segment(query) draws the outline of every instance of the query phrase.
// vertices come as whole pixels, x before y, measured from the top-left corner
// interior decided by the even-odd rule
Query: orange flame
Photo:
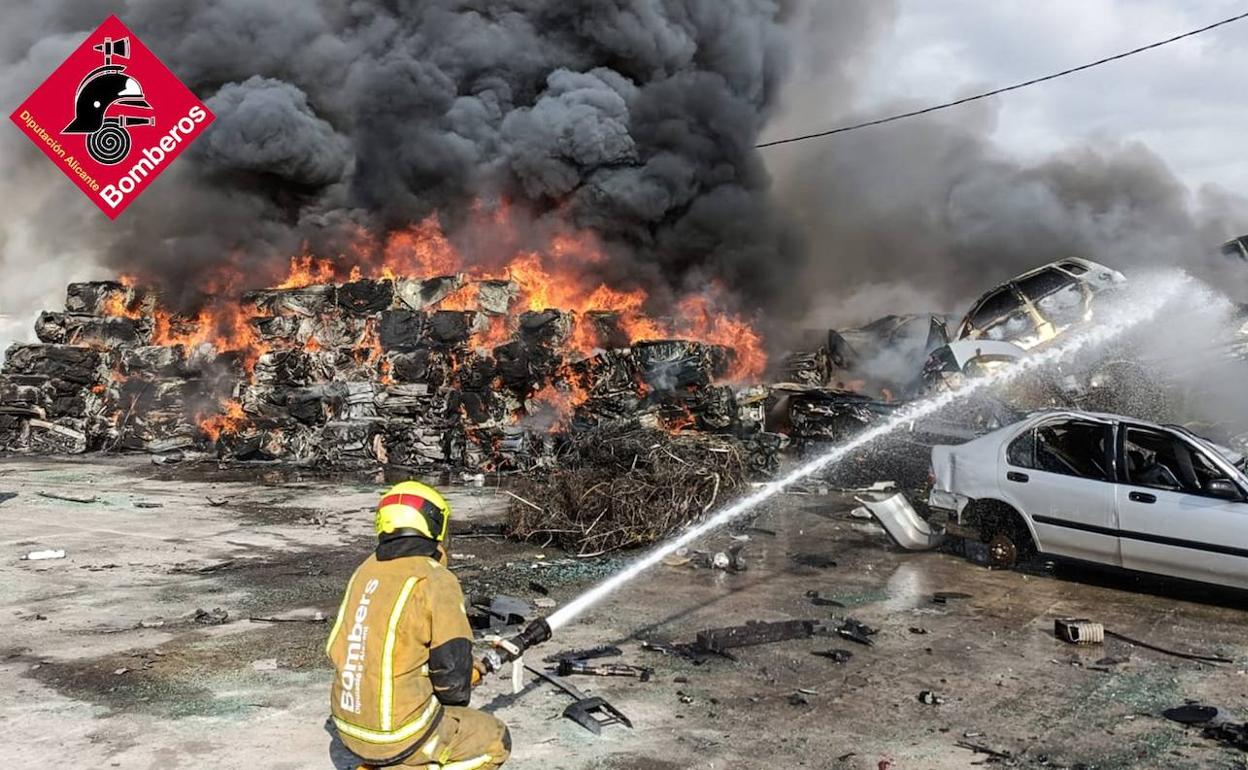
[[[210,442],[215,443],[223,433],[234,433],[244,428],[250,422],[240,403],[236,400],[230,399],[221,403],[222,413],[198,418],[198,425]]]
[[[735,351],[727,379],[740,382],[762,374],[766,361],[761,338],[748,319],[733,313],[725,291],[716,285],[681,297],[660,318],[646,313],[655,308],[644,289],[606,285],[594,272],[607,259],[594,234],[584,231],[555,233],[535,247],[529,228],[518,225],[519,215],[505,203],[490,208],[480,204],[467,215],[466,242],[476,242],[471,260],[445,233],[436,214],[411,226],[380,237],[360,228],[341,254],[330,257],[304,253],[291,257],[285,274],[274,288],[289,289],[365,279],[423,279],[458,275],[464,284],[427,310],[482,311],[481,280],[510,280],[519,292],[510,309],[512,313],[556,309],[573,313],[572,331],[567,346],[574,358],[592,355],[596,349],[640,341],[680,337],[724,345]],[[175,314],[159,306],[154,313],[154,345],[183,345],[190,351],[209,343],[216,351],[240,351],[248,375],[259,357],[271,348],[252,327],[256,307],[238,302],[253,273],[238,259],[231,259],[202,283],[212,302],[187,314]],[[529,398],[554,412],[563,423],[590,394],[566,364],[551,382]],[[515,316],[479,315],[470,343],[484,353],[514,338]],[[379,343],[375,319],[368,320],[362,341],[351,350],[358,364],[373,364],[382,383],[391,382],[390,368]],[[227,402],[223,413],[200,420],[204,433],[212,439],[248,424],[238,402]],[[281,344],[316,351],[341,343],[316,339],[315,332]],[[127,307],[127,296],[109,297],[108,312],[136,317],[143,309]],[[609,313],[617,334],[605,340],[592,313]],[[122,282],[131,287],[135,277],[122,276]]]

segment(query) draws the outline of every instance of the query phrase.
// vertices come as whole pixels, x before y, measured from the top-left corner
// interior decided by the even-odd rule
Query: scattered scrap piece
[[[1207,723],[1218,717],[1221,711],[1218,707],[1203,705],[1197,702],[1188,702],[1183,705],[1164,710],[1162,715],[1167,719],[1186,725],[1201,724]]]
[[[558,665],[557,672],[559,676],[580,675],[607,677],[622,677],[635,678],[642,682],[649,682],[653,675],[653,669],[629,664],[611,663],[601,663],[597,664],[582,660],[561,660]]]
[[[853,618],[846,618],[841,625],[836,630],[837,634],[843,638],[868,646],[873,646],[874,642],[870,637],[874,635],[879,631]]]
[[[62,549],[45,549],[47,550],[32,551],[20,557],[21,561],[32,561],[62,559],[66,557],[66,551]]]
[[[710,658],[711,654],[699,648],[695,643],[669,643],[653,641],[642,641],[642,649],[644,650],[682,658],[689,661],[694,665],[700,665],[704,663]]]
[[[810,701],[808,696],[804,693],[799,691],[790,695],[788,699],[788,703],[793,706],[798,706],[809,705]]]
[[[225,624],[228,620],[228,612],[219,607],[209,611],[202,609],[196,609],[192,619],[196,624],[213,626]]]
[[[544,679],[562,690],[576,701],[564,710],[563,716],[575,722],[596,735],[601,734],[602,727],[619,724],[632,729],[631,720],[615,707],[600,697],[588,697],[577,688],[559,677],[526,664],[525,669]]]
[[[976,754],[981,754],[988,757],[988,763],[1002,762],[1006,762],[1014,759],[1013,754],[1007,751],[999,751],[983,745],[962,740],[954,744],[959,747],[970,751]]]
[[[845,649],[834,648],[828,650],[811,652],[814,655],[827,658],[838,664],[843,664],[848,662],[853,656],[852,652]]]
[[[252,622],[275,623],[322,623],[327,622],[327,616],[323,613],[318,611],[314,615],[310,616],[281,617],[273,616],[266,617],[256,616],[249,617],[248,620]]]
[[[973,598],[971,594],[953,591],[939,591],[934,593],[933,598],[933,602],[939,604],[945,604],[951,601],[958,600],[963,600]]]
[[[98,497],[94,495],[89,497],[39,491],[38,496],[51,499],[86,504],[98,502]]]
[[[164,504],[159,502],[143,501],[135,501],[134,507],[142,509],[150,509],[163,508]]]
[[[1227,747],[1248,752],[1248,722],[1235,721],[1223,710],[1217,707],[1204,705],[1194,701],[1189,701],[1183,705],[1165,710],[1162,715],[1166,718],[1187,726],[1202,726],[1202,737],[1217,741]]]
[[[918,696],[918,701],[926,705],[941,705],[945,703],[945,699],[942,697],[929,690],[922,690]]]
[[[1059,618],[1055,620],[1055,637],[1073,644],[1100,644],[1107,637],[1150,650],[1182,659],[1213,663],[1234,663],[1233,659],[1223,656],[1192,653],[1173,650],[1135,639],[1120,633],[1104,628],[1103,624],[1085,619]]]
[[[813,634],[818,622],[813,620],[792,620],[775,622],[752,622],[744,625],[698,631],[695,643],[698,647],[707,652],[723,654],[730,649],[809,637]]]
[[[814,606],[828,606],[842,608],[846,606],[840,601],[822,596],[820,592],[816,590],[809,590],[804,594]]]
[[[19,493],[13,492],[0,492],[0,504],[17,497]]]

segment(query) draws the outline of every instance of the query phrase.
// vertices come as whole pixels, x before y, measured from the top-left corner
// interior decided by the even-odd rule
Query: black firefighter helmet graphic
[[[86,144],[89,155],[101,164],[114,165],[125,159],[131,149],[131,140],[127,128],[136,125],[155,125],[154,117],[110,114],[116,106],[150,110],[154,108],[147,102],[139,81],[126,74],[124,65],[113,63],[113,56],[129,59],[129,38],[114,39],[105,37],[104,42],[92,47],[104,54],[104,64],[88,73],[79,84],[75,97],[74,120],[61,132],[67,134],[87,134]]]

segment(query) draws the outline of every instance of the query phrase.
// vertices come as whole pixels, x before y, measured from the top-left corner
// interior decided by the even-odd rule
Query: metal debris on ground
[[[833,648],[828,650],[811,652],[814,655],[827,658],[838,664],[842,664],[846,663],[853,657],[853,653],[849,650]]]
[[[806,693],[800,692],[795,692],[789,696],[788,701],[789,705],[798,706],[809,705],[810,700]]]
[[[846,605],[837,600],[822,596],[820,592],[816,590],[810,590],[805,593],[805,597],[810,600],[811,604],[817,606],[827,606],[843,608]]]
[[[194,623],[202,625],[222,625],[228,621],[228,612],[223,609],[218,607],[210,611],[202,609],[197,609],[193,614],[192,619]]]
[[[642,642],[641,646],[643,650],[681,658],[689,661],[694,665],[701,665],[711,658],[712,654],[701,649],[694,643],[671,643],[647,640]]]
[[[324,613],[318,611],[314,615],[308,616],[296,616],[284,617],[272,616],[266,617],[252,616],[247,619],[252,622],[273,623],[323,623],[327,622],[328,618]]]
[[[98,497],[93,495],[89,497],[86,496],[40,491],[36,495],[49,499],[86,504],[98,502]]]
[[[1054,636],[1069,643],[1081,645],[1100,644],[1108,637],[1139,647],[1182,659],[1213,663],[1234,663],[1233,659],[1221,655],[1184,652],[1162,647],[1127,636],[1105,628],[1103,624],[1085,619],[1069,618],[1056,618]]]
[[[774,622],[752,622],[745,625],[703,630],[697,633],[695,645],[704,651],[719,654],[725,654],[727,650],[808,637],[812,636],[819,624],[814,620],[791,620]]]
[[[987,757],[987,763],[991,764],[1014,761],[1014,755],[1007,751],[996,750],[981,744],[973,743],[969,741],[961,740],[955,743],[956,746]]]
[[[942,697],[929,690],[922,690],[918,696],[918,700],[925,705],[941,705],[945,703],[945,699]]]
[[[1188,726],[1198,726],[1202,728],[1202,736],[1207,739],[1214,740],[1229,748],[1248,751],[1248,722],[1236,721],[1225,711],[1217,707],[1204,705],[1194,701],[1189,701],[1183,705],[1162,711],[1162,716],[1172,721]]]
[[[499,594],[492,597],[477,597],[473,599],[469,608],[468,616],[471,627],[478,631],[500,632],[500,630],[523,625],[535,614],[531,603],[521,598]]]
[[[575,722],[596,735],[600,735],[603,727],[618,724],[632,729],[632,721],[617,708],[601,697],[589,697],[577,688],[559,677],[526,664],[525,669],[554,685],[572,697],[575,701],[563,711],[563,716]]]
[[[635,678],[642,682],[649,682],[653,674],[653,669],[629,664],[611,663],[601,663],[597,664],[582,660],[561,660],[558,665],[556,673],[560,676],[579,675],[606,677],[616,677]]]
[[[871,638],[878,632],[878,629],[873,628],[853,618],[845,618],[841,625],[836,629],[836,633],[843,638],[868,646],[873,646],[874,642]]]
[[[1090,645],[1103,643],[1105,636],[1105,630],[1103,625],[1088,619],[1072,618],[1059,618],[1054,620],[1055,636],[1066,642],[1079,645]]]
[[[938,591],[933,594],[933,602],[939,604],[946,604],[951,601],[960,600],[964,600],[974,598],[971,594],[953,591]]]
[[[66,558],[67,552],[62,549],[47,549],[29,552],[19,558],[23,561],[29,561],[52,560]]]

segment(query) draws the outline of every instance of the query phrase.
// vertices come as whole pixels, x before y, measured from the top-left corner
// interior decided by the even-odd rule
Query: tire
[[[1002,502],[993,500],[971,502],[969,513],[978,529],[981,541],[989,546],[989,567],[1000,569],[1011,569],[1021,563],[1029,560],[1038,554],[1038,550],[1022,515],[1012,507]]]

